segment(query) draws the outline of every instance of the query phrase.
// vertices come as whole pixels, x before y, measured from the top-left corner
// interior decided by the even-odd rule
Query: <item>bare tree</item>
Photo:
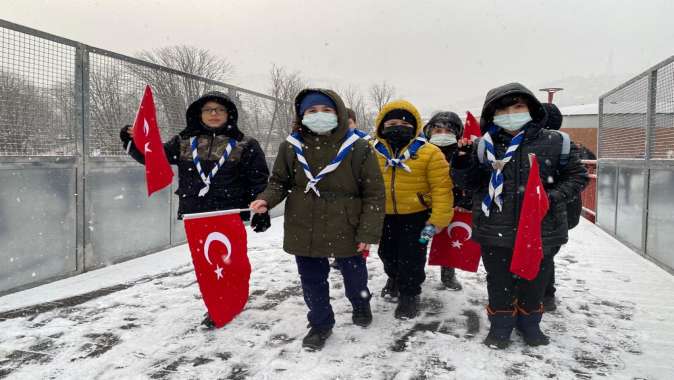
[[[131,65],[130,68],[133,73],[144,82],[150,84],[155,91],[156,96],[162,104],[170,127],[174,133],[185,127],[184,111],[189,104],[204,93],[215,87],[208,82],[194,79],[160,70],[143,68],[142,66]],[[184,45],[160,48],[153,51],[142,51],[136,54],[137,58],[200,77],[222,82],[230,78],[233,72],[233,66],[222,58],[215,56],[207,50]]]
[[[340,95],[348,107],[352,109],[356,115],[356,121],[360,129],[368,132],[372,132],[375,114],[368,106],[364,96],[360,90],[356,86],[348,85],[338,90]]]
[[[283,67],[273,64],[270,73],[270,95],[278,100],[274,102],[273,109],[271,113],[271,124],[263,142],[263,146],[266,152],[272,142],[280,142],[291,132],[294,121],[294,108],[293,104],[296,96],[303,88],[307,87],[306,81],[302,78],[298,72],[289,72]]]
[[[395,95],[395,88],[384,81],[380,83],[372,85],[369,93],[371,101],[378,111],[381,111],[382,107],[387,103],[391,101]]]

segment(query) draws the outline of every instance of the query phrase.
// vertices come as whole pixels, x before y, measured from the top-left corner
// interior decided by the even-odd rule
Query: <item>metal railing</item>
[[[5,21],[0,19],[0,184],[0,289],[2,294],[160,250],[184,242],[182,223],[176,220],[177,198],[173,194],[176,184],[148,199],[144,187],[144,168],[127,157],[118,138],[121,126],[132,122],[145,85],[153,85],[161,135],[164,141],[184,128],[186,106],[205,91],[219,90],[228,94],[238,106],[240,130],[260,141],[269,162],[275,155],[279,144],[287,133],[291,104],[261,93],[153,64]]]
[[[639,253],[648,257],[670,271],[674,271],[674,253],[670,250],[674,243],[674,217],[671,190],[674,186],[674,55],[600,97],[599,102],[597,209],[597,224]]]

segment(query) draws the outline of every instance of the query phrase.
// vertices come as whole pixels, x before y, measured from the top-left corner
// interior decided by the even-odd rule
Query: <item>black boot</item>
[[[457,279],[455,273],[455,269],[450,267],[441,267],[441,281],[445,286],[447,288],[451,290],[457,291],[462,290],[462,286]]]
[[[373,318],[369,302],[365,303],[353,305],[352,319],[353,323],[357,325],[362,327],[366,327],[370,325]]]
[[[504,349],[510,346],[511,342],[510,337],[516,322],[516,310],[500,310],[496,311],[488,306],[487,309],[490,326],[489,332],[483,343],[491,348],[500,349]]]
[[[320,328],[312,327],[309,331],[307,335],[303,338],[302,345],[305,348],[312,351],[316,351],[321,350],[324,346],[326,341],[332,333],[332,327]]]
[[[543,312],[543,305],[537,310],[529,312],[518,306],[518,314],[516,324],[516,328],[521,334],[526,343],[530,346],[548,345],[550,342],[549,337],[542,332],[540,328],[540,324]]]
[[[388,278],[385,286],[381,292],[381,297],[390,302],[397,302],[399,297],[399,291],[396,283],[394,279]]]
[[[202,320],[201,325],[204,325],[206,329],[213,329],[215,328],[215,324],[213,320],[210,317],[208,313],[205,313],[204,315],[204,319]]]
[[[402,320],[415,318],[418,313],[419,297],[415,296],[401,295],[399,299],[398,307],[397,305],[394,315],[396,319],[402,319]]]

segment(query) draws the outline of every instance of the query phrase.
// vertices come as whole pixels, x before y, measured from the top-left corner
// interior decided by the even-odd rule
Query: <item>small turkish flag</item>
[[[530,168],[528,180],[521,209],[517,232],[510,269],[513,274],[530,281],[534,279],[538,274],[543,255],[542,250],[542,244],[541,227],[542,221],[548,210],[549,206],[547,195],[541,182],[538,161],[534,154],[529,154]]]
[[[472,233],[472,213],[461,211],[454,209],[454,216],[450,225],[434,236],[431,244],[431,248],[429,256],[429,265],[436,265],[461,269],[466,271],[475,272],[478,270],[481,254],[480,248],[479,244],[471,239]]]
[[[242,311],[247,302],[249,295],[249,283],[251,268],[247,253],[247,235],[238,209],[184,215],[184,224],[195,271],[200,290],[209,315],[216,327],[220,328],[229,322]]]
[[[147,84],[133,126],[134,133],[133,140],[134,145],[144,156],[146,172],[146,180],[148,196],[155,192],[164,188],[172,183],[174,173],[167,159],[161,139],[156,117],[156,111],[150,86]]]
[[[480,137],[481,133],[480,124],[472,114],[471,112],[467,111],[466,114],[466,122],[464,128],[464,132],[462,137],[470,140],[474,140]]]

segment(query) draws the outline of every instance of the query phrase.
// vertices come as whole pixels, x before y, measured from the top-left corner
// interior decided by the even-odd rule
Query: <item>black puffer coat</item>
[[[488,163],[480,164],[477,155],[476,142],[472,154],[463,156],[454,160],[452,177],[459,186],[473,191],[473,220],[474,224],[473,237],[481,244],[487,246],[513,247],[524,193],[530,169],[528,154],[535,153],[539,162],[541,179],[550,200],[550,208],[542,223],[542,235],[544,247],[550,247],[562,245],[568,241],[568,227],[566,211],[566,203],[576,197],[588,181],[587,172],[579,160],[577,149],[571,148],[569,162],[562,167],[559,162],[562,145],[562,137],[558,133],[544,129],[546,121],[546,114],[540,103],[530,91],[520,84],[513,83],[491,90],[487,95],[483,108],[481,125],[484,132],[492,123],[494,112],[494,101],[508,95],[518,95],[524,97],[527,101],[533,120],[525,125],[525,137],[512,159],[504,168],[503,207],[501,212],[493,203],[490,216],[486,217],[481,209],[482,201],[488,193],[488,186],[492,169]],[[497,158],[503,158],[512,136],[500,129],[493,138]]]
[[[257,140],[245,136],[237,127],[238,113],[235,105],[227,95],[214,91],[206,94],[192,103],[186,111],[187,128],[163,145],[170,164],[178,166],[178,176],[179,184],[176,193],[179,197],[178,219],[184,214],[239,208],[246,208],[251,201],[266,188],[269,174],[264,154]],[[229,157],[212,180],[209,192],[203,197],[198,197],[199,191],[205,186],[192,158],[191,137],[197,138],[198,144],[197,150],[204,174],[208,175],[222,155],[231,137],[238,142]],[[207,101],[214,101],[225,106],[228,112],[226,126],[215,129],[205,126],[201,121],[201,108]],[[129,154],[138,162],[144,163],[144,157],[132,144]],[[121,131],[120,135],[125,148],[130,140],[125,127]],[[250,213],[242,213],[243,219],[248,219]]]

